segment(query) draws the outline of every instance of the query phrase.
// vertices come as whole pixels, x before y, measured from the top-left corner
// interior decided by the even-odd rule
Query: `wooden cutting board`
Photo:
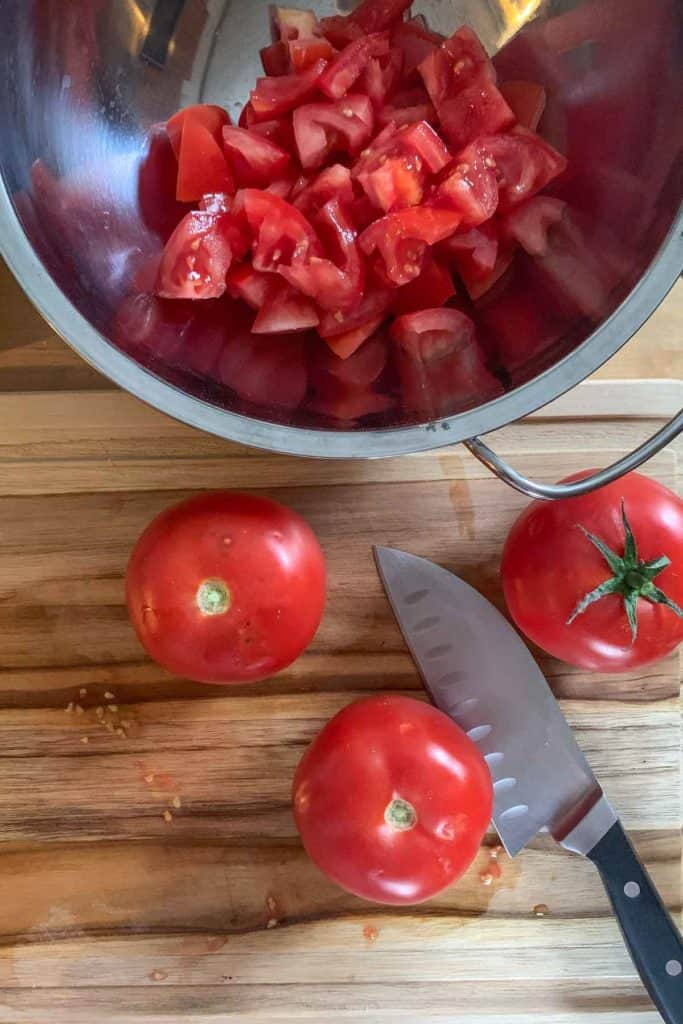
[[[388,689],[421,694],[420,684],[378,584],[369,550],[373,541],[401,547],[448,565],[500,604],[498,565],[503,537],[526,500],[490,477],[462,448],[372,463],[309,462],[248,451],[185,428],[109,387],[99,390],[0,394],[0,1024],[178,1024],[182,1022],[419,1022],[655,1024],[658,1019],[634,974],[593,867],[540,837],[514,861],[500,855],[501,878],[485,885],[494,834],[463,881],[427,905],[403,911],[378,908],[344,894],[318,872],[301,850],[289,808],[290,778],[304,747],[329,716],[359,694]],[[129,548],[147,521],[170,502],[198,489],[227,486],[265,492],[299,510],[315,526],[328,558],[330,583],[327,613],[311,649],[287,672],[253,688],[217,689],[179,681],[146,660],[126,620],[122,580]],[[668,905],[680,907],[680,673],[675,654],[654,667],[619,678],[582,673],[541,655],[540,664]],[[547,480],[611,460],[645,437],[682,401],[679,383],[586,384],[542,413],[498,434],[493,443],[523,471]],[[650,462],[648,473],[676,488],[676,453],[671,449]]]

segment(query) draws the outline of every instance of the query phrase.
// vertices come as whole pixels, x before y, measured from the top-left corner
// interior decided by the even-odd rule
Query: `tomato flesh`
[[[369,59],[389,54],[389,37],[387,33],[367,34],[348,44],[334,60],[324,69],[318,84],[322,92],[333,100],[339,100],[346,94],[365,70]]]
[[[250,94],[250,105],[256,120],[269,120],[280,116],[292,110],[308,99],[318,86],[321,77],[327,66],[326,60],[319,60],[302,73],[258,79],[255,88]]]
[[[360,246],[367,255],[377,251],[381,254],[388,279],[396,285],[404,285],[419,276],[427,247],[433,245],[454,233],[460,222],[460,215],[453,211],[422,207],[415,207],[389,214],[366,229],[360,237]]]
[[[175,674],[204,683],[249,683],[270,676],[292,662],[310,642],[321,619],[325,595],[325,569],[322,551],[310,527],[295,513],[267,499],[227,491],[193,497],[162,512],[143,532],[132,551],[126,574],[126,597],[129,614],[137,635],[151,657]]]
[[[223,146],[229,160],[235,181],[238,187],[263,187],[283,175],[290,162],[289,153],[268,139],[243,128],[227,126],[223,130]]]
[[[156,292],[161,297],[179,299],[206,299],[220,297],[226,289],[226,275],[232,261],[233,251],[225,226],[228,215],[192,212],[187,214],[175,230],[166,244],[159,267]]]
[[[294,815],[305,849],[317,865],[343,888],[368,900],[395,905],[419,903],[437,894],[461,876],[472,863],[488,826],[492,808],[492,786],[488,769],[478,749],[448,716],[428,704],[395,694],[358,700],[338,713],[316,737],[297,767],[292,790]]]
[[[367,96],[350,95],[335,103],[314,103],[301,106],[295,111],[293,118],[294,135],[301,165],[306,170],[320,167],[331,153],[345,152],[351,154],[358,153],[371,137],[374,121],[372,105]]]

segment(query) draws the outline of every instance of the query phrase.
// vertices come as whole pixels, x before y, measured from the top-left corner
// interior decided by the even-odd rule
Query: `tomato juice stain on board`
[[[368,944],[372,944],[377,941],[379,934],[379,929],[372,925],[367,924],[363,928],[363,937]]]
[[[458,536],[467,540],[474,540],[476,534],[474,509],[469,484],[465,479],[456,479],[451,484],[449,490],[449,497],[456,514],[455,525]]]

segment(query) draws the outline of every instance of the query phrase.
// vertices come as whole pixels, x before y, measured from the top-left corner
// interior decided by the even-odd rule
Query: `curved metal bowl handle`
[[[531,480],[516,471],[486,445],[479,437],[463,442],[473,455],[503,481],[529,497],[547,500],[581,496],[612,482],[640,466],[674,440],[683,430],[683,409],[673,419],[639,447],[614,463],[590,476],[576,482],[563,484],[543,484]]]

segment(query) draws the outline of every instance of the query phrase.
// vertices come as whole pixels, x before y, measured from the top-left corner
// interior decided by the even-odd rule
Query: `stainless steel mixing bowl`
[[[146,256],[160,245],[156,227],[141,209],[149,128],[189,102],[216,102],[237,115],[260,69],[258,51],[267,42],[268,2],[255,0],[0,0],[0,63],[5,69],[5,84],[0,95],[0,242],[3,254],[27,293],[53,327],[96,368],[140,398],[177,418],[221,436],[268,449],[323,457],[369,457],[418,451],[466,439],[482,459],[496,461],[476,437],[518,419],[580,382],[618,349],[646,319],[673,284],[683,265],[681,151],[683,4],[675,0],[419,0],[413,10],[424,14],[432,28],[445,32],[468,22],[479,34],[505,76],[541,81],[550,97],[541,131],[569,157],[571,173],[562,193],[587,224],[592,258],[610,269],[610,296],[598,315],[575,315],[505,381],[506,392],[498,397],[474,396],[470,405],[435,423],[414,424],[400,413],[363,429],[343,430],[301,411],[290,415],[241,403],[233,393],[162,358],[144,366],[113,344],[112,321],[121,298],[131,290]],[[681,417],[626,469],[682,429]],[[323,14],[335,13],[334,0],[299,1]],[[536,295],[526,297],[532,311]]]

